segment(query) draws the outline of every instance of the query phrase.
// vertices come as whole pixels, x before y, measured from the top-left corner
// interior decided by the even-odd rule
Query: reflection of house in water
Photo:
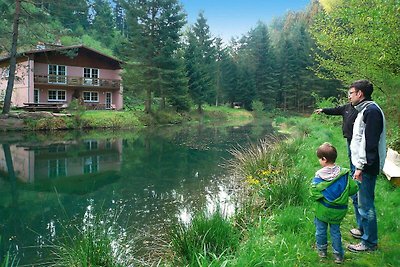
[[[70,143],[56,143],[48,145],[21,144],[17,145],[10,145],[11,155],[16,177],[20,182],[36,184],[50,180],[74,180],[82,182],[86,179],[108,176],[114,176],[109,180],[114,180],[120,170],[121,166],[122,140],[86,140]],[[0,146],[0,171],[7,173],[7,167],[4,152]]]

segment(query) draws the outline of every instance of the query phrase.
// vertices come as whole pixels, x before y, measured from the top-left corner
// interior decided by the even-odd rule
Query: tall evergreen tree
[[[237,94],[239,92],[238,83],[239,78],[238,77],[238,66],[234,59],[230,54],[228,49],[221,50],[219,63],[220,67],[220,81],[219,83],[221,88],[221,92],[223,99],[229,103],[231,107],[233,107],[233,103],[239,101]]]
[[[89,26],[89,1],[85,0],[63,0],[53,1],[33,0],[38,7],[44,10],[54,19],[60,22],[63,27],[70,30],[69,34],[74,35],[81,35],[85,33]]]
[[[124,10],[119,0],[113,0],[114,4],[114,11],[113,9],[114,17],[116,19],[114,19],[116,27],[117,31],[118,30],[124,37],[126,33],[126,19]]]
[[[178,74],[183,70],[175,56],[180,46],[180,35],[181,29],[185,23],[185,15],[178,0],[154,0],[150,1],[141,0],[123,1],[123,5],[126,11],[128,26],[128,41],[125,53],[128,62],[125,67],[124,82],[127,87],[136,90],[145,89],[145,110],[147,113],[151,112],[153,94],[156,93],[164,97],[171,95],[173,86],[170,85],[175,83],[175,81],[171,81],[172,77],[182,77]],[[184,93],[180,86],[174,94],[179,93]],[[170,74],[176,72],[173,76]]]
[[[264,104],[266,108],[276,108],[277,84],[278,84],[276,70],[274,54],[271,47],[267,25],[259,21],[256,28],[249,33],[249,46],[251,50],[252,57],[254,64],[254,69],[256,92],[257,96]]]
[[[4,114],[8,114],[10,110],[11,106],[12,91],[13,89],[15,76],[16,66],[16,57],[18,41],[19,25],[20,21],[21,7],[21,2],[22,1],[19,0],[15,1],[15,9],[13,22],[12,39],[11,43],[10,60],[9,74],[6,91],[4,102],[4,104],[2,113]]]
[[[202,113],[202,105],[205,103],[212,103],[215,98],[216,84],[216,51],[214,45],[214,40],[211,35],[209,27],[203,13],[200,13],[196,22],[188,34],[188,43],[185,54],[186,64],[186,68],[189,84],[189,93],[192,99],[197,106],[198,111]]]
[[[92,6],[93,18],[91,22],[90,29],[91,34],[94,38],[102,43],[106,47],[110,48],[114,46],[115,33],[116,29],[115,23],[113,15],[112,8],[110,5],[109,1],[105,0],[94,0]],[[105,29],[108,32],[105,35]]]
[[[243,107],[248,110],[252,110],[252,103],[255,99],[256,91],[257,90],[256,83],[254,77],[254,75],[252,75],[252,70],[248,67],[250,66],[241,65],[238,69],[238,83],[237,87],[241,90],[237,90],[235,96],[235,100],[242,103]]]

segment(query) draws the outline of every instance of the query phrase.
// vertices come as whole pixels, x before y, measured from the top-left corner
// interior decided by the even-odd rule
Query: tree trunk
[[[147,95],[145,103],[145,113],[151,113],[151,109],[152,95],[150,87],[149,89],[148,87],[146,91]]]
[[[16,0],[15,12],[13,22],[12,45],[11,43],[10,59],[9,74],[4,103],[2,114],[7,114],[10,112],[11,104],[12,93],[14,85],[16,65],[16,58],[17,48],[18,34],[19,22],[21,6],[21,0]]]

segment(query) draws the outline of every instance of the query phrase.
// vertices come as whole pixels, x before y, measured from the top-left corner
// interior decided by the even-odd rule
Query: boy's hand
[[[314,110],[314,113],[319,114],[322,112],[322,109],[318,109]]]

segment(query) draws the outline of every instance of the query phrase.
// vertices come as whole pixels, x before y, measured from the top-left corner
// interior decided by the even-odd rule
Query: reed
[[[255,197],[262,202],[262,206],[266,209],[274,209],[289,205],[297,205],[304,202],[306,195],[306,190],[302,176],[292,171],[291,167],[294,165],[293,156],[298,153],[298,142],[288,139],[284,140],[271,136],[262,140],[258,144],[252,145],[246,148],[239,147],[232,150],[233,159],[229,163],[230,168],[238,177],[242,177],[241,186],[247,194],[247,198],[252,200],[253,206]]]
[[[128,237],[127,230],[119,225],[119,216],[121,212],[117,210],[109,210],[105,212],[94,213],[93,205],[89,205],[87,209],[81,224],[78,228],[70,226],[64,227],[64,235],[53,246],[53,255],[50,266],[66,266],[75,267],[97,266],[120,267],[134,266],[136,261],[134,257],[134,245]]]
[[[11,247],[6,251],[5,255],[1,255],[0,253],[0,267],[14,267],[18,266],[19,262],[19,260],[16,254],[13,254],[11,251]],[[0,236],[0,245],[2,242],[2,236]]]
[[[241,233],[233,224],[218,211],[216,211],[212,214],[208,215],[203,212],[196,214],[190,224],[186,225],[181,223],[172,228],[170,235],[171,239],[171,246],[175,255],[176,263],[180,266],[184,265],[195,266],[220,266],[225,261],[225,257],[234,253],[239,245]]]

